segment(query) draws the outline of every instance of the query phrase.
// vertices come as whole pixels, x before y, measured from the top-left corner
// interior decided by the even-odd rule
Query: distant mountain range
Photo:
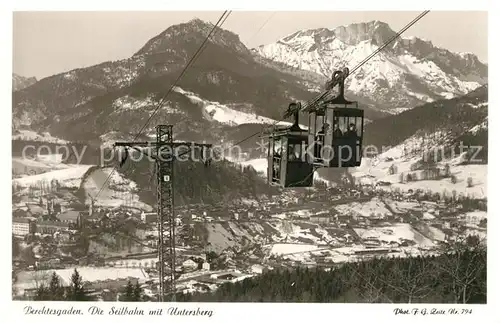
[[[488,71],[487,65],[480,62],[475,54],[453,53],[445,49],[434,46],[431,42],[415,37],[399,37],[391,43],[354,73],[348,80],[347,90],[354,96],[370,104],[372,107],[393,113],[397,113],[420,104],[444,98],[450,98],[465,94],[487,83]],[[330,77],[335,69],[340,69],[345,66],[351,69],[391,38],[397,35],[386,22],[372,21],[365,23],[357,23],[331,29],[323,28],[298,31],[271,44],[261,46],[253,50],[255,53],[274,61],[296,68],[314,72],[325,77]]]
[[[278,41],[252,50],[246,47],[236,34],[219,28],[194,65],[190,68],[145,130],[143,139],[152,134],[155,124],[172,123],[178,139],[205,140],[210,142],[235,141],[250,133],[262,130],[265,124],[281,119],[284,110],[292,100],[309,100],[318,92],[334,69],[346,66],[352,67],[395,33],[383,22],[370,22],[336,28],[299,31]],[[151,39],[130,58],[77,69],[45,78],[26,88],[13,92],[13,124],[15,129],[29,128],[39,133],[49,132],[52,136],[71,141],[92,142],[100,145],[118,139],[133,138],[146,121],[213,26],[197,18],[186,23],[172,26]],[[348,82],[349,98],[359,100],[368,120],[378,120],[427,102],[462,95],[479,87],[487,81],[487,66],[471,54],[454,54],[417,38],[399,38],[393,45],[375,57],[350,77]],[[230,118],[239,118],[235,123]]]

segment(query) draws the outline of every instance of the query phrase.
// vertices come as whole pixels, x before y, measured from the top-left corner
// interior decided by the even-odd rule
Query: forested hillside
[[[261,195],[277,194],[278,190],[274,187],[269,186],[261,176],[250,166],[242,167],[225,160],[223,161],[213,162],[208,166],[201,162],[193,162],[187,161],[175,163],[175,175],[173,179],[175,187],[175,200],[176,205],[181,205],[193,203],[203,203],[212,204],[223,202],[235,201],[236,199],[244,197],[249,198],[255,198]],[[155,183],[156,177],[152,176],[152,170],[153,164],[146,160],[137,162],[133,161],[134,165],[129,168],[126,164],[123,168],[123,173],[130,179],[137,183],[141,189],[139,193],[141,200],[148,204],[153,205],[156,203],[156,196]]]
[[[380,258],[354,263],[346,263],[335,269],[313,268],[277,269],[251,279],[247,279],[234,284],[226,283],[213,293],[188,295],[179,295],[179,301],[210,302],[300,302],[377,303],[486,303],[486,249],[478,244],[476,238],[468,238],[469,247],[459,244],[455,245],[450,252],[437,256],[420,256],[412,258]]]
[[[441,142],[449,146],[459,147],[461,143],[467,146],[482,146],[481,158],[487,161],[488,133],[487,121],[488,113],[488,86],[485,85],[468,94],[463,96],[447,100],[441,100],[425,104],[396,115],[374,121],[366,126],[363,145],[372,145],[376,147],[393,146],[400,144],[405,140],[417,134],[423,135],[427,134],[431,137],[440,133],[447,142]]]

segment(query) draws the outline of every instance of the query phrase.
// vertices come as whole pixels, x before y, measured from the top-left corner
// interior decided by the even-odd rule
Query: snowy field
[[[64,169],[71,167],[65,164],[60,163],[56,162],[55,164],[52,160],[39,160],[24,158],[16,157],[12,157],[12,165],[13,171],[17,174],[25,176],[29,176],[34,175],[33,172],[36,173],[45,172],[53,170]]]
[[[422,210],[422,206],[420,203],[416,202],[398,201],[390,200],[386,200],[386,203],[391,207],[392,211],[398,214],[406,213],[413,210],[413,211]]]
[[[278,231],[281,232],[282,236],[274,238],[275,241],[284,241],[288,242],[299,241],[306,242],[310,242],[316,245],[324,245],[328,242],[336,240],[328,234],[325,230],[318,226],[310,224],[310,225],[304,227],[300,225],[293,223],[289,221],[278,221],[280,222],[268,223]]]
[[[89,195],[94,197],[99,193],[98,199],[95,201],[95,205],[114,207],[125,206],[142,210],[148,212],[152,211],[152,207],[140,201],[137,192],[138,188],[136,183],[123,177],[116,171],[112,172],[114,168],[108,167],[110,168],[100,168],[96,169],[88,176],[83,184],[84,189],[87,193],[87,197],[86,203],[91,203]],[[107,180],[111,172],[111,177]]]
[[[396,224],[392,226],[381,227],[363,228],[354,228],[354,230],[362,240],[377,240],[383,243],[396,243],[400,244],[405,240],[415,241],[418,246],[423,247],[431,247],[435,244],[429,239],[424,236],[411,227],[411,225],[406,223],[402,223],[400,224]]]
[[[352,169],[351,173],[361,184],[370,185],[375,185],[378,181],[390,182],[391,186],[381,186],[381,188],[389,190],[399,188],[403,191],[421,189],[425,191],[429,190],[440,193],[446,191],[449,195],[454,190],[459,194],[469,195],[475,198],[483,198],[487,197],[487,165],[459,165],[463,159],[463,155],[438,163],[442,169],[447,162],[450,166],[451,173],[456,176],[457,181],[454,185],[449,178],[445,178],[438,180],[420,180],[409,182],[400,183],[400,173],[404,173],[404,176],[411,171],[411,165],[420,160],[422,156],[408,157],[404,158],[404,148],[409,149],[421,145],[421,139],[411,138],[400,145],[391,148],[374,158],[364,158],[360,167]],[[389,169],[392,165],[396,165],[397,169],[397,174],[389,175]],[[472,187],[468,187],[467,178],[472,177]],[[420,175],[420,171],[414,171]]]
[[[312,255],[313,256],[323,256],[326,261],[330,261],[333,263],[345,263],[358,261],[375,256],[386,256],[405,257],[429,254],[433,254],[432,248],[429,251],[428,247],[433,247],[432,242],[427,245],[421,245],[406,247],[376,248],[367,249],[362,245],[354,245],[347,247],[333,248],[335,247],[318,247],[313,245],[289,244],[277,244],[273,245],[269,255],[278,255],[284,258],[293,261],[298,261],[303,263],[314,262]],[[362,252],[369,252],[366,254],[357,254],[357,252]],[[387,253],[376,253],[380,251],[390,251]]]
[[[425,228],[429,231],[426,234],[428,237],[433,239],[437,241],[445,241],[446,237],[446,234],[439,229],[430,225]]]
[[[386,216],[390,216],[391,212],[387,208],[383,202],[378,198],[374,198],[369,201],[364,203],[355,202],[346,204],[337,205],[335,208],[340,214],[349,214],[354,216],[358,216],[372,218],[382,218]]]
[[[275,255],[290,255],[296,253],[301,253],[306,252],[313,251],[318,249],[318,246],[314,245],[304,244],[274,244],[271,249],[271,250],[270,254]]]
[[[196,94],[182,89],[175,86],[174,91],[184,95],[191,100],[191,102],[199,105],[203,107],[204,116],[209,120],[213,120],[221,123],[234,126],[244,124],[275,124],[277,120],[272,119],[255,114],[238,111],[220,103],[203,99]],[[291,125],[291,122],[278,122],[277,125]]]
[[[251,166],[258,172],[266,176],[267,176],[267,172],[268,162],[267,158],[260,158],[258,159],[253,159],[241,162],[239,162],[241,165],[246,166]]]
[[[50,183],[51,180],[57,180],[62,187],[75,188],[81,187],[80,186],[83,176],[92,165],[68,165],[67,164],[68,168],[52,171],[41,174],[29,176],[24,177],[13,180],[13,183],[22,187],[28,187],[34,185],[36,185],[41,182],[46,182]]]
[[[264,177],[267,177],[267,172],[268,162],[267,158],[260,158],[256,159],[252,159],[244,161],[240,161],[228,159],[229,160],[244,166],[251,166],[259,173]],[[326,180],[320,176],[317,172],[314,172],[313,177],[314,180],[320,181],[330,186],[332,184],[330,181]]]
[[[50,133],[46,132],[40,134],[34,131],[28,130],[17,130],[15,134],[12,135],[12,140],[18,140],[37,141],[55,143],[60,144],[64,144],[68,143],[67,141],[51,136]]]
[[[142,268],[122,268],[100,267],[76,267],[84,282],[94,282],[110,280],[114,280],[132,278],[136,278],[142,281],[148,280],[149,276]],[[63,284],[67,286],[71,284],[71,277],[74,272],[74,268],[69,268],[67,269],[44,270],[38,271],[25,271],[18,273],[17,280],[14,287],[17,289],[18,293],[22,293],[23,290],[28,289],[35,288],[43,283],[47,286],[53,271],[61,278]]]

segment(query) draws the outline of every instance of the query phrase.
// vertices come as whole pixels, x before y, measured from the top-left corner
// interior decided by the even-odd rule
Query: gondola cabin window
[[[270,135],[268,161],[268,183],[282,187],[311,187],[313,180],[313,165],[309,163],[305,160],[307,145],[307,132],[299,130],[296,128],[288,128],[275,131]]]
[[[345,136],[353,136],[362,137],[363,117],[347,116],[335,116],[334,121],[334,138],[337,137],[337,138]]]
[[[280,183],[281,169],[281,160],[284,152],[283,151],[283,141],[281,137],[276,137],[272,139],[273,141],[272,145],[273,147],[273,166],[272,181],[276,183]]]
[[[302,142],[297,142],[299,141],[289,139],[288,150],[288,160],[291,161],[301,161],[302,159]]]
[[[357,108],[353,108],[333,106],[328,106],[324,109],[310,113],[310,127],[315,129],[309,129],[309,144],[314,146],[314,157],[311,163],[323,167],[356,167],[360,165],[362,156],[361,150],[362,146],[363,126],[363,110]]]

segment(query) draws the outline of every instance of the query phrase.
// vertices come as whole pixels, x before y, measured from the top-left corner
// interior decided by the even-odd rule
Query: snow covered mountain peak
[[[397,33],[392,30],[387,23],[379,21],[372,21],[365,23],[355,23],[343,26],[340,26],[334,29],[322,28],[304,30],[298,31],[290,35],[284,37],[278,41],[279,43],[288,44],[292,46],[298,42],[304,42],[319,46],[320,45],[334,42],[336,40],[347,45],[356,45],[361,42],[369,40],[377,45],[381,45],[386,41],[397,34]]]
[[[334,29],[334,35],[345,43],[352,46],[357,44],[363,41],[370,40],[375,44],[379,46],[396,35],[397,33],[392,30],[387,23],[379,21],[372,21],[365,23],[356,23],[350,24],[346,26],[341,26]]]
[[[487,65],[482,64],[475,54],[454,53],[434,45],[429,41],[414,37],[399,37],[390,44],[354,73],[347,81],[347,89],[349,94],[375,108],[393,113],[397,113],[423,103],[445,98],[449,98],[465,94],[487,82]],[[387,41],[398,34],[386,23],[378,20],[364,23],[355,23],[331,29],[321,28],[298,31],[283,38],[274,43],[260,46],[252,51],[267,59],[299,69],[314,72],[328,79],[335,70],[346,66],[352,69]]]

